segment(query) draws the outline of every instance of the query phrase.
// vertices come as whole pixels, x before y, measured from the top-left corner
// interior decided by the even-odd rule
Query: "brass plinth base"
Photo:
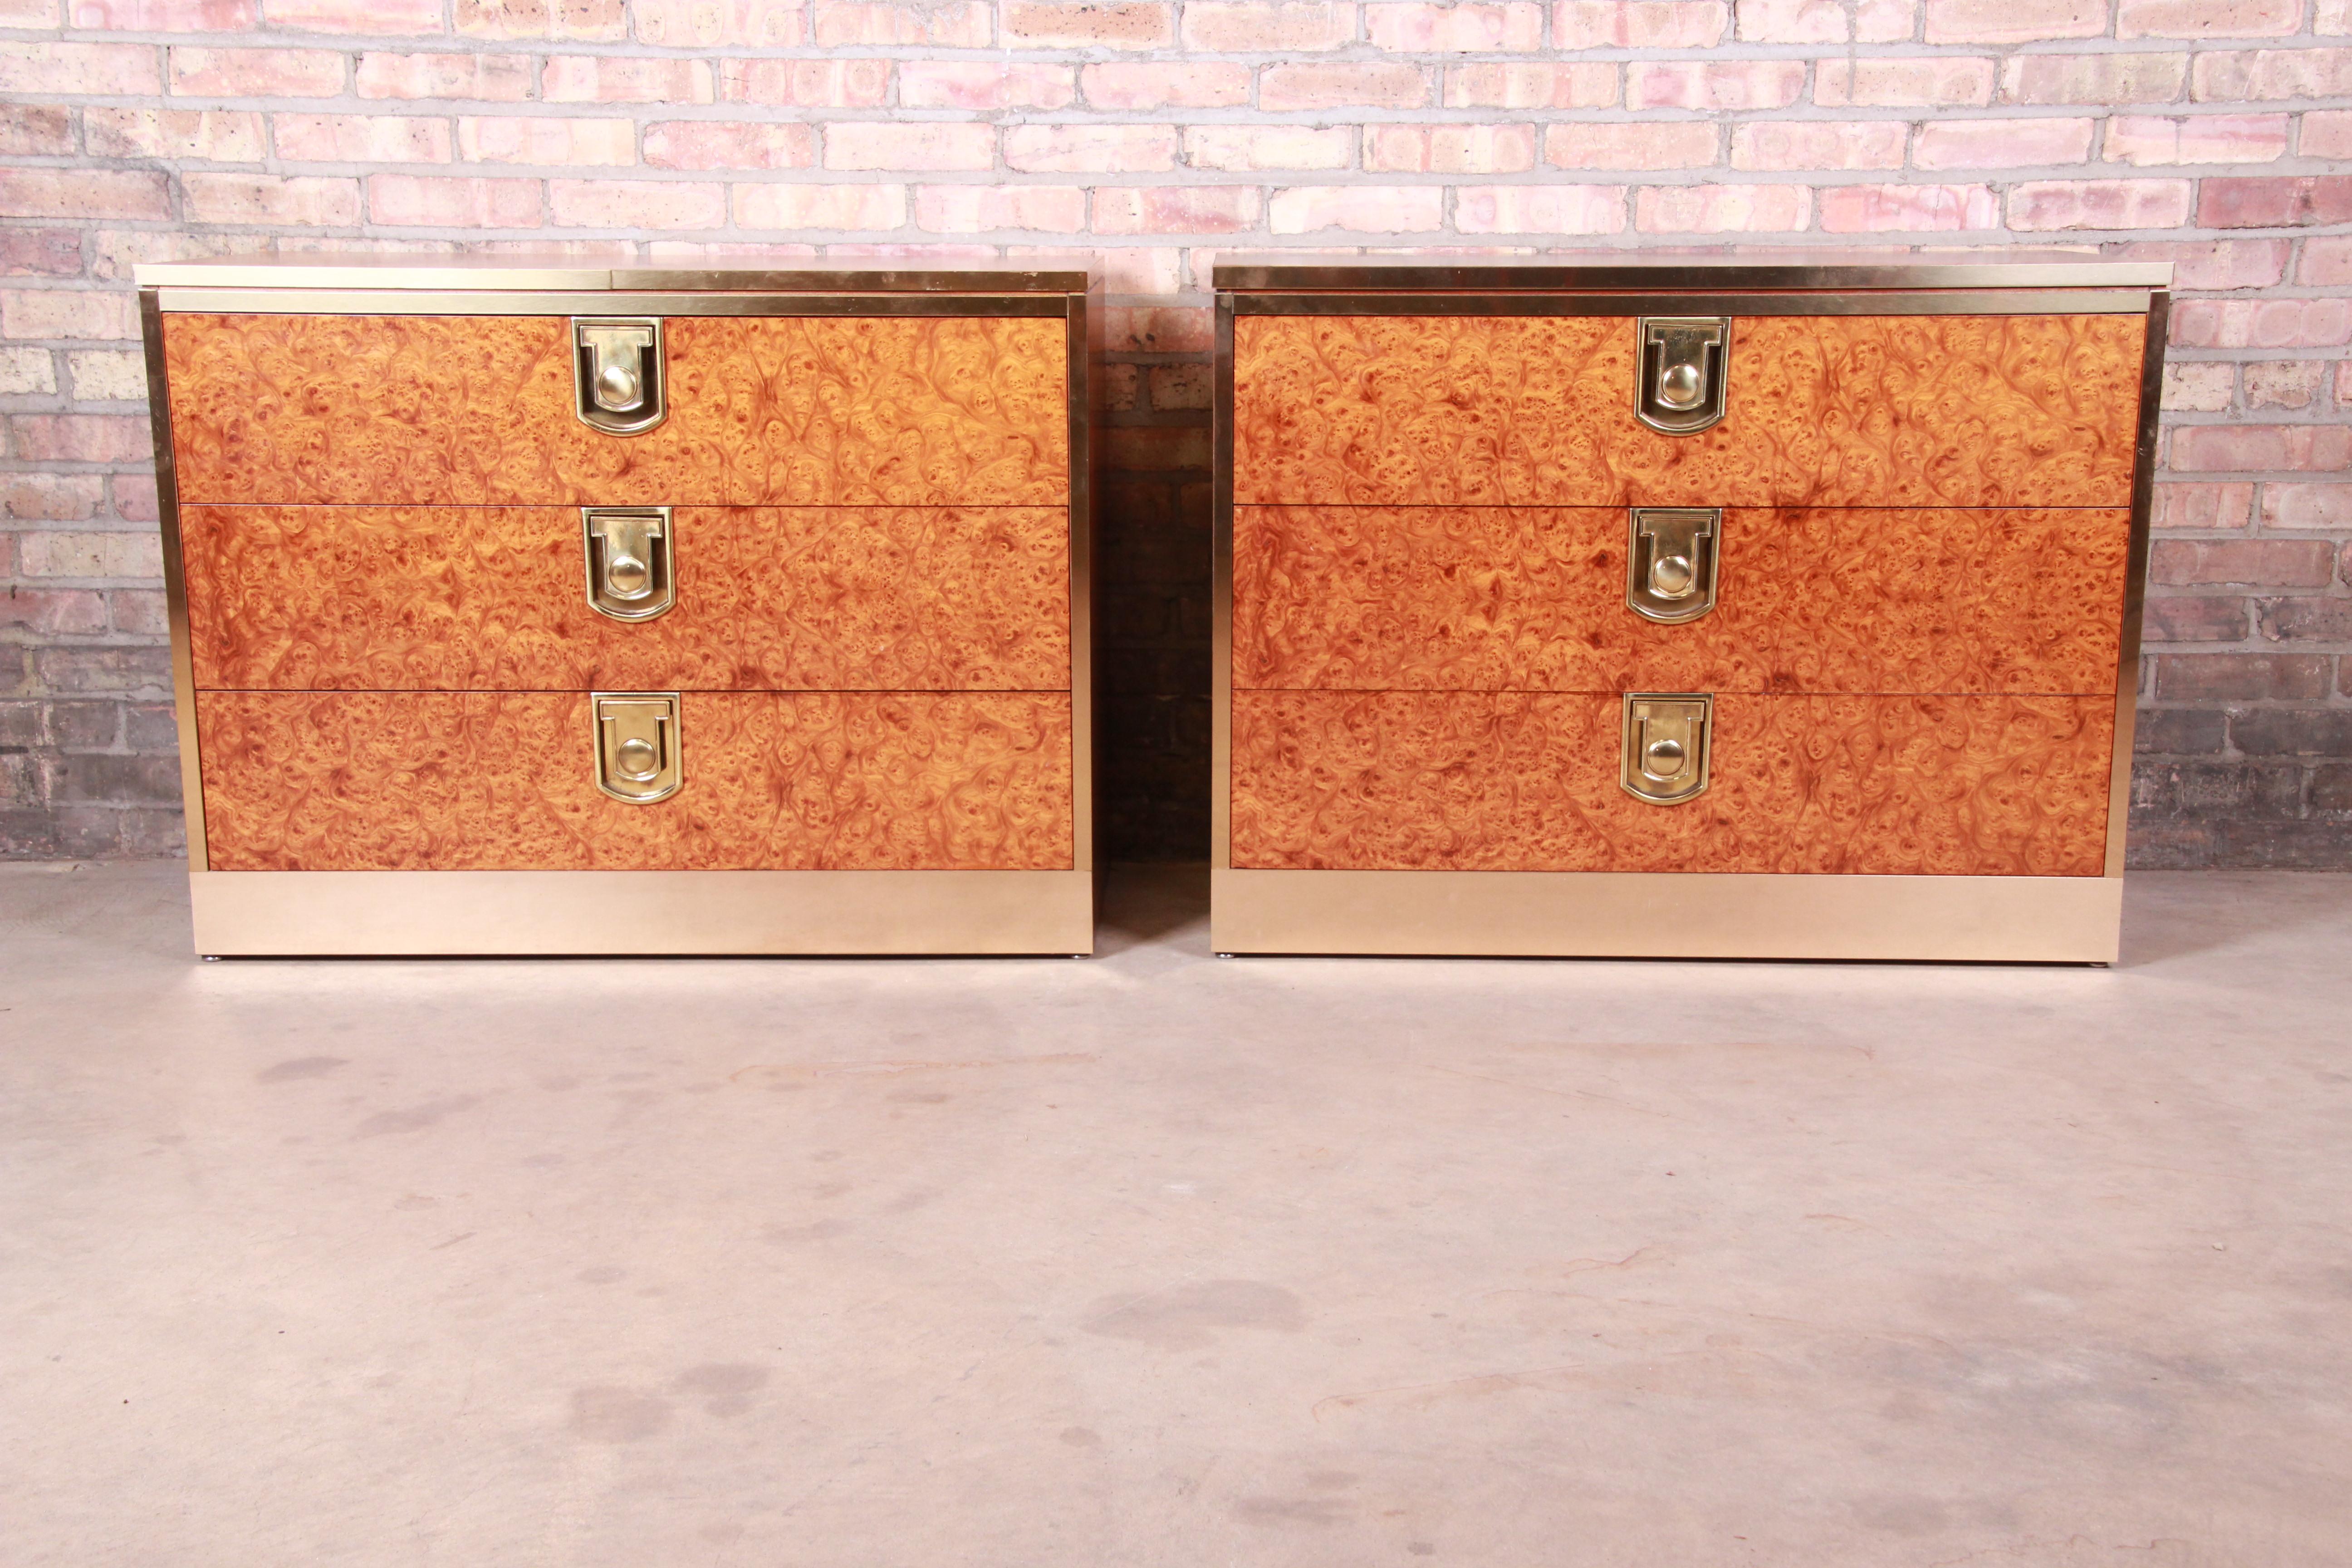
[[[196,952],[233,956],[836,954],[1082,954],[1093,952],[1094,873],[1081,870],[1039,871],[362,871],[190,873]]]
[[[1212,872],[1212,943],[1219,952],[2112,963],[2117,957],[2122,884],[2120,878],[2084,878],[1255,870],[1218,868]]]

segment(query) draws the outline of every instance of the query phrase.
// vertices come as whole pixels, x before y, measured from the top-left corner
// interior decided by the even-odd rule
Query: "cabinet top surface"
[[[1656,252],[1594,251],[1533,257],[1283,253],[1232,254],[1220,258],[1213,269],[1213,289],[1222,292],[1268,292],[1597,290],[1891,290],[2170,287],[2170,262],[2107,262],[2087,254],[2037,252],[2011,256],[1977,252],[1951,258],[1783,249],[1684,255]]]
[[[296,257],[251,257],[140,264],[135,279],[140,287],[300,289],[699,292],[1005,294],[1086,293],[1094,276],[1087,258],[1061,257],[941,266],[902,265],[892,258],[794,259],[787,264],[765,266],[592,264],[559,256],[512,255],[492,258],[317,255]]]

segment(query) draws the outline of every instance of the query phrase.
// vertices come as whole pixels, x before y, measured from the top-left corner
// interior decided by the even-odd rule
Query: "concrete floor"
[[[149,1568],[1185,1565],[1981,1565],[1985,1568],[2246,1568],[2352,1561],[2352,877],[2137,875],[2118,970],[1210,959],[1200,872],[1138,873],[1114,888],[1098,962],[194,963],[177,867],[0,868],[0,1562]]]

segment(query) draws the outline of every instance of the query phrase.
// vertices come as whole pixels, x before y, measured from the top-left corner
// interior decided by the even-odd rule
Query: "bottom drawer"
[[[1615,694],[1237,691],[1232,704],[1231,864],[1236,868],[1644,871],[2100,876],[2105,869],[2114,708],[2112,698],[2061,696],[1717,696],[1707,791],[1678,805],[1650,805],[1621,789],[1622,703]]]
[[[211,870],[737,869],[1059,869],[1073,866],[1072,707],[1067,693],[684,693],[677,727],[684,783],[667,800],[635,805],[602,794],[594,779],[589,697],[579,693],[387,693],[205,691],[195,699],[207,852]]]

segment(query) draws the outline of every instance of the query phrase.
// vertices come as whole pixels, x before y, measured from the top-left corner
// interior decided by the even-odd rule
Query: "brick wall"
[[[1197,858],[1206,849],[1208,264],[1218,249],[1291,245],[1547,249],[1709,245],[2082,246],[2179,264],[2135,826],[2138,863],[2352,865],[2352,435],[2338,412],[2352,397],[2352,0],[1465,0],[1465,4],[1093,0],[0,0],[0,855],[168,853],[178,834],[155,516],[130,282],[135,260],[257,251],[564,249],[599,259],[919,253],[955,257],[1098,246],[1115,268],[1113,468],[1102,556],[1107,818],[1118,856]]]

